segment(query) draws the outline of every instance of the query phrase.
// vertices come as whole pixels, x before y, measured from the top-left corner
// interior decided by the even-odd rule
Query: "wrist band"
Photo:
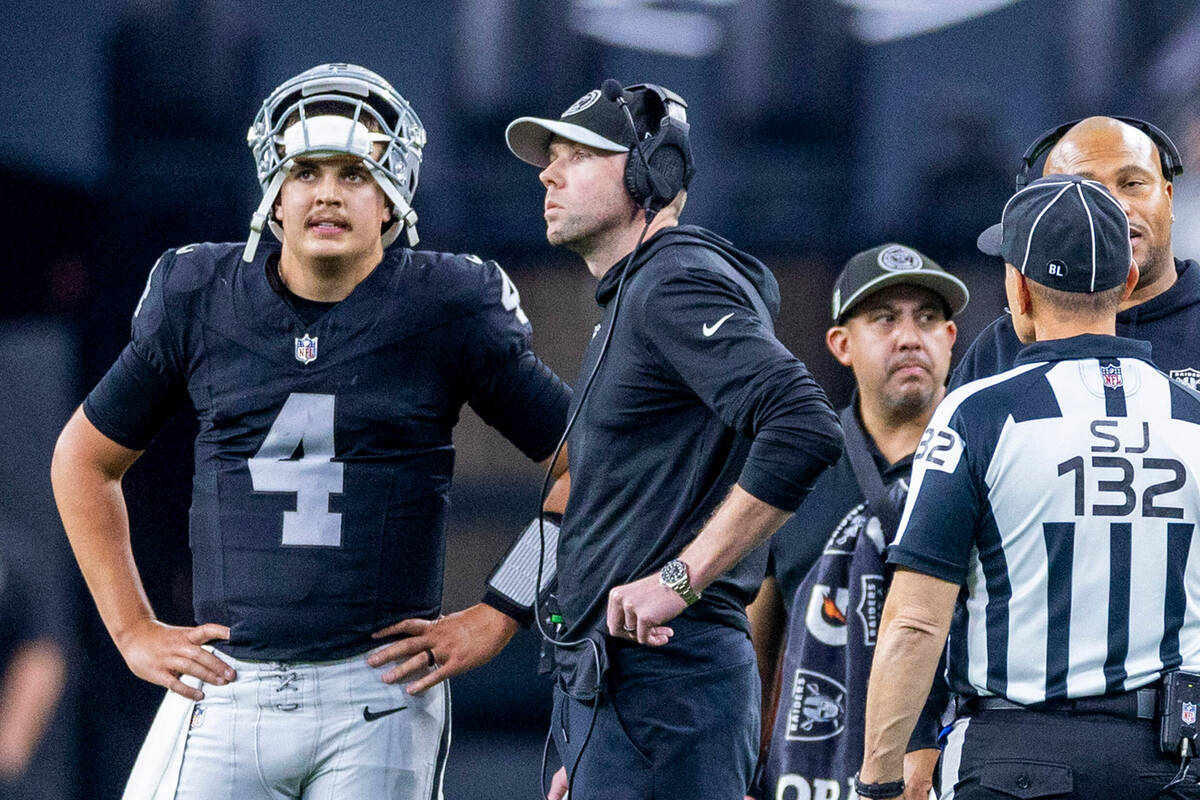
[[[905,784],[903,779],[891,782],[881,783],[864,783],[860,781],[857,773],[854,778],[854,790],[862,798],[867,798],[871,800],[881,800],[887,798],[893,798],[901,796],[904,792]]]
[[[541,529],[537,518],[531,521],[517,538],[489,578],[488,588],[518,607],[524,609],[532,609],[534,602],[535,587],[540,559],[542,571],[541,591],[545,592],[554,582],[557,573],[556,561],[560,516],[552,513],[543,513]],[[540,536],[543,529],[545,534],[544,553]]]

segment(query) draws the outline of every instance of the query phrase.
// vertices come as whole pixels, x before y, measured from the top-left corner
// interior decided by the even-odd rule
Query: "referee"
[[[980,249],[1006,259],[1006,290],[1016,332],[1026,345],[1010,371],[957,388],[940,404],[914,456],[912,488],[889,561],[898,566],[885,607],[868,691],[864,759],[855,787],[862,798],[899,797],[904,749],[949,631],[947,670],[951,690],[961,696],[942,759],[942,798],[1151,798],[1172,779],[1180,762],[1159,752],[1155,704],[1165,674],[1200,670],[1200,557],[1192,557],[1200,498],[1200,397],[1153,367],[1149,343],[1114,337],[1116,310],[1137,283],[1126,214],[1102,184],[1077,176],[1053,175],[1035,181],[1010,199],[1000,220],[979,238]],[[1173,796],[1200,797],[1192,781]]]

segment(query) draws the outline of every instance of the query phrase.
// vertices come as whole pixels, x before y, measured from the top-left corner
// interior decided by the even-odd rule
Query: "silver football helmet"
[[[426,139],[425,130],[409,103],[383,78],[361,66],[335,63],[318,65],[284,82],[266,98],[247,135],[264,195],[251,220],[251,228],[243,258],[251,262],[265,224],[280,241],[284,233],[270,212],[295,157],[346,153],[360,157],[393,206],[392,218],[382,234],[383,247],[389,246],[405,228],[410,246],[417,245],[417,216],[411,205]],[[372,131],[362,121],[366,116],[378,122],[378,132]],[[383,153],[375,158],[376,143],[384,143]],[[340,104],[345,110],[330,111],[330,104]]]

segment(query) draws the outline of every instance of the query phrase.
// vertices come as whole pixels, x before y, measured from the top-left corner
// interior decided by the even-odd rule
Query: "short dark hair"
[[[1062,291],[1029,280],[1030,292],[1057,310],[1071,316],[1095,316],[1107,314],[1115,314],[1123,298],[1125,283],[1094,293]]]

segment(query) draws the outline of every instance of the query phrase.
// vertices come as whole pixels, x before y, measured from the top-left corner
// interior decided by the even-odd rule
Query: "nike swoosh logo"
[[[702,326],[702,332],[705,337],[710,337],[729,319],[735,314],[731,312],[717,321],[717,322],[710,326],[706,324]]]
[[[372,712],[368,707],[364,707],[363,714],[364,721],[370,722],[374,721],[407,708],[407,705],[397,707],[377,712]]]

